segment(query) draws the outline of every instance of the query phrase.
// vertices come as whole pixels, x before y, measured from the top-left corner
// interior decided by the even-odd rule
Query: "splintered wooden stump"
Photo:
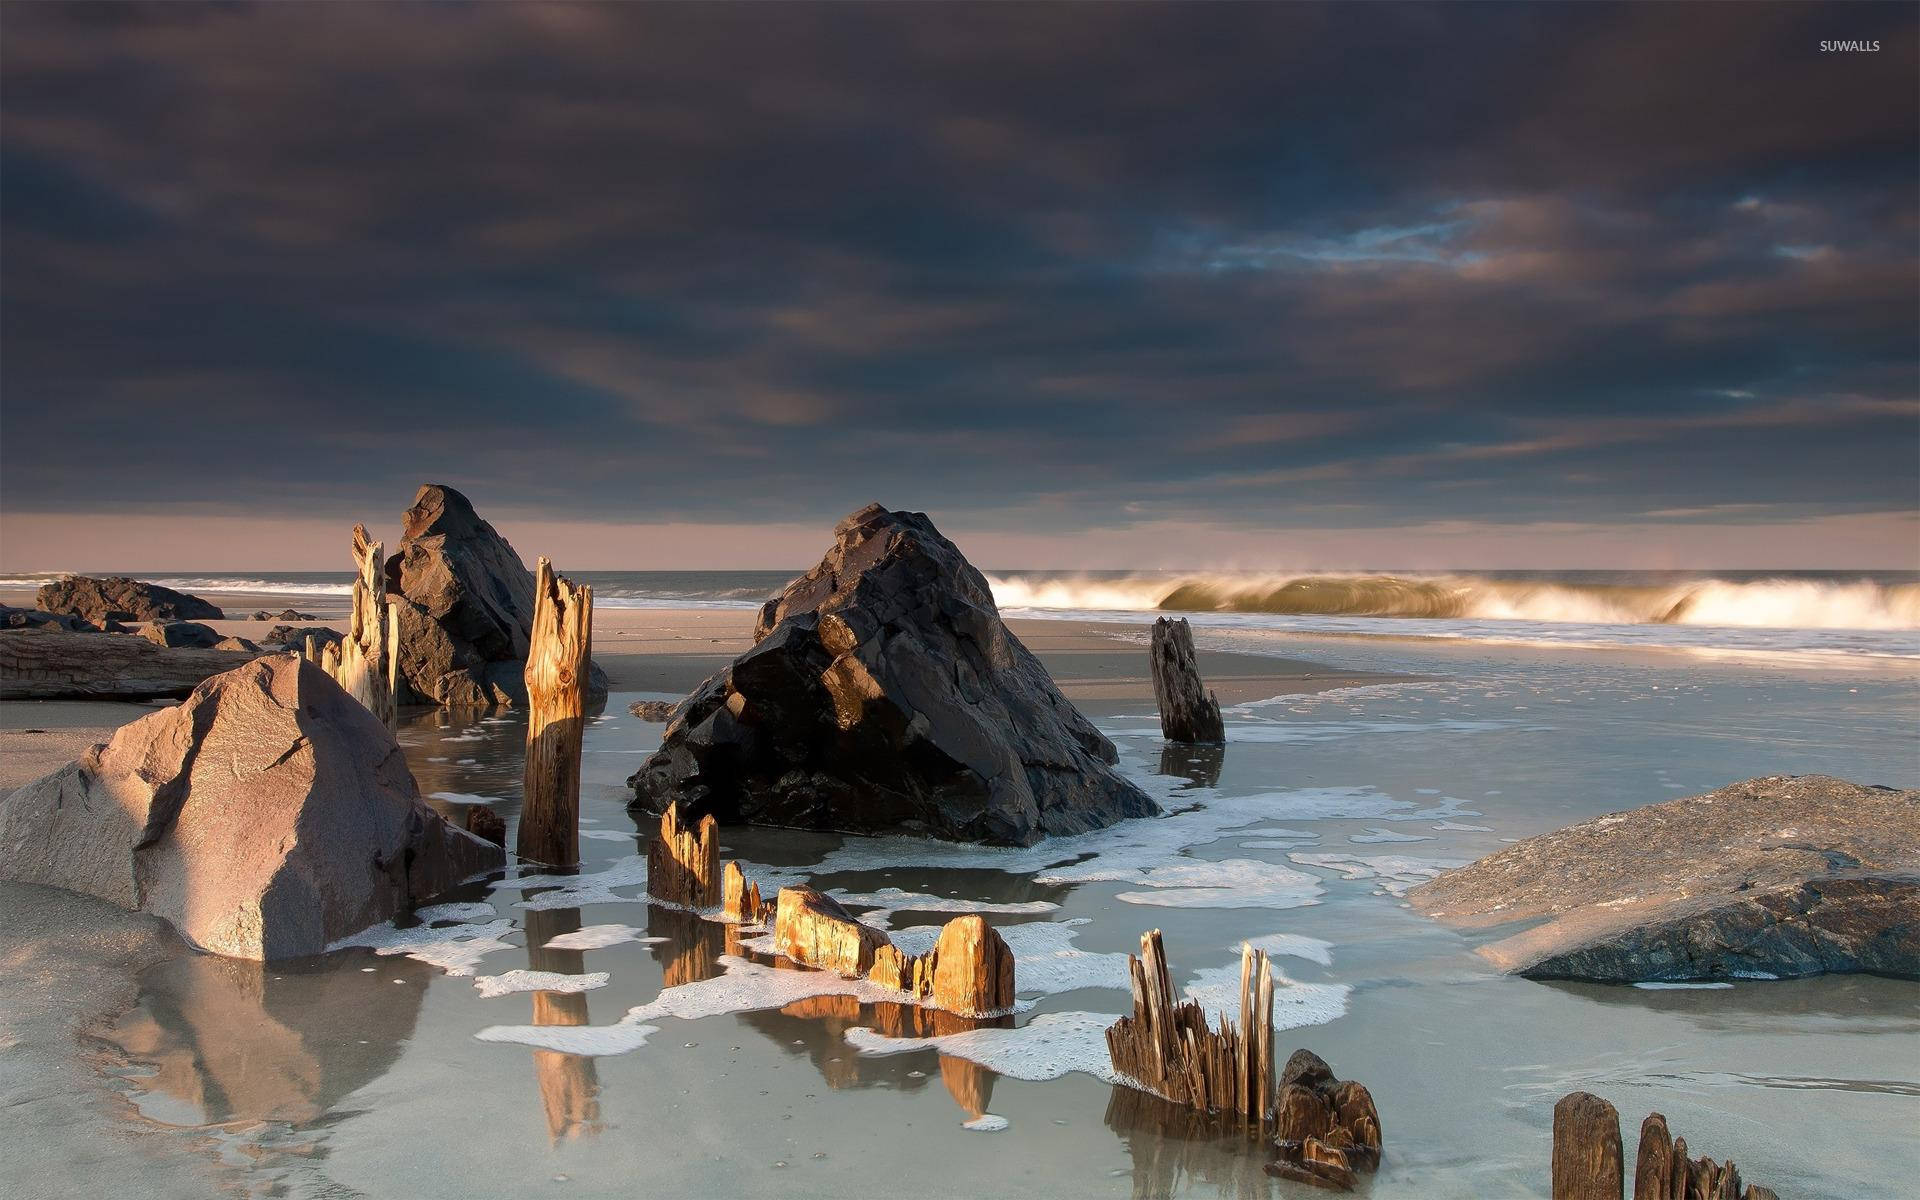
[[[1379,1114],[1368,1089],[1360,1082],[1338,1080],[1329,1066],[1310,1050],[1296,1050],[1282,1070],[1274,1112],[1275,1159],[1267,1166],[1268,1174],[1333,1190],[1350,1190],[1358,1184],[1359,1173],[1378,1169],[1382,1144]]]
[[[1773,1191],[1760,1185],[1743,1185],[1737,1166],[1733,1162],[1717,1163],[1710,1158],[1690,1159],[1685,1138],[1673,1139],[1663,1114],[1651,1113],[1642,1124],[1634,1178],[1634,1200],[1779,1200]]]
[[[775,946],[779,953],[796,962],[831,970],[849,979],[869,975],[879,949],[891,946],[885,933],[861,923],[836,901],[808,886],[782,888],[776,900]]]
[[[335,656],[324,663],[341,687],[390,726],[396,713],[391,662],[395,643],[391,639],[392,629],[382,576],[382,543],[372,541],[363,525],[354,525],[352,550],[356,567],[349,629]]]
[[[1562,1098],[1554,1108],[1551,1189],[1552,1200],[1622,1200],[1624,1184],[1623,1152],[1617,1110],[1605,1099],[1585,1092],[1573,1092]]]
[[[1133,1014],[1121,1018],[1106,1034],[1114,1070],[1165,1098],[1200,1110],[1237,1114],[1257,1130],[1265,1127],[1272,1101],[1272,977],[1265,954],[1243,946],[1241,1010],[1238,1026],[1223,1015],[1216,1030],[1208,1027],[1205,1012],[1196,1001],[1175,1002],[1159,930],[1142,935],[1141,955],[1129,958],[1134,1002]]]
[[[1154,690],[1164,737],[1173,742],[1217,744],[1225,742],[1223,721],[1216,696],[1206,690],[1200,676],[1189,623],[1185,618],[1173,619],[1161,617],[1154,624],[1150,654]]]
[[[767,907],[761,896],[757,883],[749,882],[737,862],[730,859],[725,865],[722,876],[722,912],[725,919],[736,923],[757,924],[765,919]],[[717,844],[713,850],[717,856]]]
[[[585,701],[591,637],[592,589],[555,575],[548,559],[542,557],[537,564],[533,626],[524,676],[528,694],[528,733],[521,818],[517,842],[519,856],[550,865],[568,865],[578,862],[578,801]]]
[[[962,1016],[979,1017],[1004,1013],[1013,1007],[1015,996],[1015,964],[1012,952],[998,932],[977,914],[955,918],[944,927],[933,949],[923,956],[905,955],[889,942],[877,949],[869,978],[881,986],[903,991],[931,1002],[936,1007]]]
[[[717,823],[711,815],[703,816],[696,830],[682,826],[678,803],[673,803],[663,812],[658,836],[648,846],[648,892],[657,899],[695,909],[709,908],[721,902]]]

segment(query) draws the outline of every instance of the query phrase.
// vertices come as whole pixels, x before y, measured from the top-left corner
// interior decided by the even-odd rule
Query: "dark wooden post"
[[[1214,744],[1225,743],[1224,728],[1217,699],[1206,690],[1198,670],[1190,626],[1186,619],[1163,618],[1156,620],[1152,634],[1150,661],[1156,701],[1165,738],[1173,742]]]
[[[1604,1099],[1586,1092],[1574,1092],[1562,1098],[1553,1109],[1552,1200],[1622,1200],[1624,1185],[1623,1151],[1617,1109]]]
[[[584,689],[590,657],[592,590],[554,574],[548,559],[541,557],[537,570],[534,620],[525,675],[528,698],[528,736],[517,852],[521,857],[557,867],[578,863],[578,806],[585,699]]]

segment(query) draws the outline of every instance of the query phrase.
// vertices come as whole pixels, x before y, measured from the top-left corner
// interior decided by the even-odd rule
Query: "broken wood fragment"
[[[521,819],[516,847],[521,857],[550,865],[571,865],[579,861],[578,814],[581,748],[584,726],[585,691],[591,645],[592,590],[589,586],[576,584],[554,573],[548,559],[541,557],[536,574],[534,617],[524,677],[528,695],[528,733]]]
[[[776,900],[775,946],[779,953],[795,962],[830,970],[850,979],[869,975],[878,951],[891,943],[885,933],[860,922],[835,900],[809,887],[798,886],[780,889]]]
[[[709,909],[722,901],[717,823],[711,815],[703,816],[696,829],[682,826],[679,805],[674,802],[662,812],[659,834],[648,845],[648,893],[656,899],[694,909]],[[737,864],[729,864],[737,872]]]
[[[1160,1096],[1192,1108],[1239,1115],[1257,1131],[1266,1127],[1273,1090],[1271,1054],[1271,973],[1265,954],[1244,946],[1240,1022],[1236,1025],[1222,1014],[1217,1030],[1208,1027],[1205,1011],[1193,1000],[1175,1003],[1159,930],[1142,935],[1141,955],[1128,957],[1134,997],[1133,1014],[1121,1018],[1106,1033],[1114,1070]]]
[[[767,906],[761,896],[757,883],[748,881],[737,861],[729,860],[725,865],[722,876],[722,916],[730,922],[757,924],[764,920]],[[717,844],[712,851],[717,855]]]
[[[1360,1173],[1377,1170],[1380,1161],[1381,1139],[1379,1115],[1368,1088],[1356,1081],[1337,1079],[1327,1063],[1309,1050],[1298,1049],[1289,1057],[1279,1076],[1280,1089],[1273,1116],[1274,1158],[1267,1171],[1277,1177],[1307,1182],[1332,1190],[1351,1190],[1358,1185]]]
[[[356,569],[349,627],[335,658],[330,659],[330,672],[343,689],[391,727],[395,711],[392,678],[390,633],[393,627],[388,615],[382,571],[382,543],[372,541],[363,525],[354,525],[352,550]]]
[[[978,914],[969,914],[947,922],[933,949],[923,956],[906,955],[889,942],[876,950],[869,978],[876,984],[910,994],[948,1012],[973,1018],[1008,1012],[1015,1002],[1015,961],[1004,939]]]
[[[504,820],[490,806],[476,804],[465,806],[463,825],[467,831],[491,843],[504,847],[506,828]]]
[[[1150,659],[1155,696],[1164,737],[1170,742],[1218,744],[1225,742],[1223,721],[1216,696],[1206,690],[1199,673],[1190,625],[1185,618],[1158,618],[1152,632]]]
[[[1552,1200],[1621,1200],[1624,1186],[1623,1154],[1617,1111],[1611,1103],[1588,1092],[1571,1092],[1554,1106],[1551,1187]]]

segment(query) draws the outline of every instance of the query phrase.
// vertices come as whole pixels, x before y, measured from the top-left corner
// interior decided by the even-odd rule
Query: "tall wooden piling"
[[[1621,1200],[1624,1188],[1624,1159],[1617,1111],[1611,1103],[1588,1092],[1571,1092],[1554,1106],[1551,1187],[1552,1200]]]
[[[1224,726],[1217,698],[1205,688],[1198,669],[1190,625],[1185,618],[1172,619],[1163,617],[1156,620],[1152,633],[1150,660],[1154,690],[1164,737],[1173,743],[1224,744]]]
[[[534,617],[525,676],[528,698],[528,735],[517,853],[522,857],[550,865],[571,865],[578,861],[578,805],[586,684],[591,645],[592,594],[590,586],[578,585],[554,573],[548,559],[541,557],[537,567]]]

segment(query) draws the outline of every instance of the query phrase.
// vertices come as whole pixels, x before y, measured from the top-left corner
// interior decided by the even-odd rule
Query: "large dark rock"
[[[762,608],[754,647],[689,697],[665,732],[663,747],[631,778],[637,806],[655,809],[678,798],[697,816],[710,813],[722,821],[862,832],[903,831],[965,841],[1020,845],[1159,812],[1149,797],[1114,771],[1115,749],[1059,692],[1042,666],[1000,620],[987,582],[924,515],[871,506],[844,519],[824,560]]]
[[[405,516],[402,541],[385,566],[387,590],[399,613],[398,655],[403,685],[402,702],[431,703],[465,710],[526,704],[523,675],[533,621],[534,591],[532,575],[509,543],[477,513],[463,494],[443,484],[423,485]],[[606,675],[595,665],[589,670],[589,699],[605,699]]]
[[[240,958],[272,959],[320,953],[329,943],[398,914],[503,861],[503,851],[453,826],[424,804],[391,731],[317,667],[289,654],[253,661],[204,682],[183,703],[129,724],[67,766],[0,800],[0,879],[65,888],[163,917],[205,950]]]
[[[333,644],[343,641],[343,635],[335,629],[324,626],[296,626],[278,624],[273,626],[261,640],[264,644],[281,645],[297,651],[303,651],[307,637],[312,635],[320,644]]]
[[[0,605],[0,627],[15,629],[53,629],[71,632],[99,632],[102,628],[74,615]]]
[[[158,585],[123,577],[97,578],[74,576],[39,587],[36,595],[36,606],[43,611],[76,615],[100,625],[109,620],[219,620],[225,616],[220,608],[199,598]]]
[[[1409,893],[1415,907],[1442,919],[1474,928],[1546,920],[1480,948],[1480,954],[1504,969],[1534,978],[1572,978],[1605,981],[1681,981],[1859,972],[1920,979],[1920,793],[1809,776],[1756,778],[1702,795],[1610,815],[1533,838],[1447,874]]]

